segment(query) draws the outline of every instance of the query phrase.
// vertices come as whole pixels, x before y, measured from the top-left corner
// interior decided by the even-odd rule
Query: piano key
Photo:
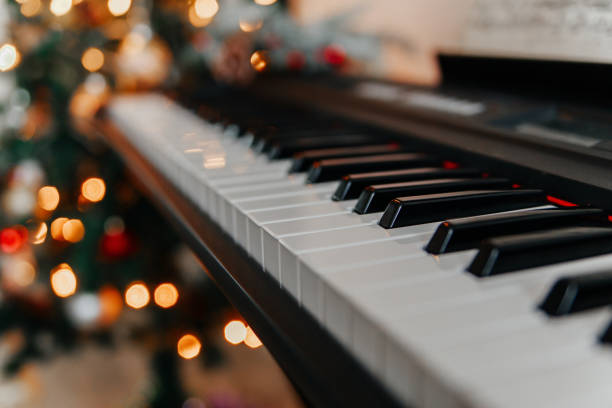
[[[404,149],[399,145],[392,142],[388,144],[368,145],[364,146],[321,149],[307,150],[295,154],[292,159],[292,164],[288,172],[304,172],[308,170],[314,162],[325,159],[331,159],[366,156],[370,155],[397,152]]]
[[[371,135],[359,134],[340,135],[335,134],[323,137],[322,135],[313,137],[292,137],[276,141],[270,148],[267,155],[271,159],[277,159],[288,158],[301,151],[314,149],[346,147],[363,146],[375,143],[377,138]]]
[[[489,239],[480,246],[478,254],[468,268],[469,272],[479,277],[485,277],[545,265],[600,255],[612,252],[612,228],[590,227],[570,227],[508,236]]]
[[[571,225],[600,224],[606,219],[603,211],[596,209],[543,209],[523,212],[478,216],[456,220],[445,221],[439,226],[425,249],[430,253],[438,254],[462,250],[476,247],[483,239],[497,235],[507,235]]]
[[[308,173],[307,181],[311,183],[316,183],[333,180],[338,180],[346,174],[385,170],[404,168],[429,166],[439,164],[439,160],[421,153],[395,153],[397,154],[374,155],[355,158],[331,159],[322,160],[314,163]]]
[[[357,214],[364,214],[384,211],[390,201],[397,197],[415,196],[420,195],[461,191],[472,189],[497,189],[506,187],[510,187],[511,183],[507,179],[487,178],[482,178],[452,179],[442,179],[373,185],[365,188],[360,195],[354,210]]]
[[[465,217],[529,207],[544,202],[544,193],[540,190],[471,190],[465,191],[396,198],[390,202],[382,216],[379,225],[385,228],[394,228],[443,220],[453,218]]]
[[[480,175],[479,170],[466,168],[451,169],[431,167],[425,167],[423,168],[409,168],[405,169],[363,173],[351,174],[342,177],[341,181],[337,189],[332,198],[336,201],[340,201],[358,198],[364,188],[370,185],[386,183],[449,178],[472,177],[476,177]]]
[[[599,272],[585,275],[563,277],[556,282],[546,297],[540,305],[541,309],[551,316],[561,316],[600,307],[606,306],[612,304],[612,272]]]

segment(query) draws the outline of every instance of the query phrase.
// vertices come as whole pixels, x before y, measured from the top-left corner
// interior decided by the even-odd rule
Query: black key
[[[376,155],[352,158],[322,160],[314,163],[309,171],[307,180],[311,183],[325,182],[326,181],[337,180],[346,175],[352,173],[386,170],[402,168],[430,166],[431,165],[439,164],[440,160],[424,154],[418,153],[399,153],[397,154]]]
[[[612,322],[610,322],[610,323],[603,333],[601,334],[599,338],[600,342],[607,344],[612,344]]]
[[[363,189],[368,186],[376,184],[422,180],[429,180],[441,178],[477,177],[481,172],[475,169],[465,168],[451,169],[431,167],[424,167],[422,168],[415,168],[396,170],[350,174],[343,177],[338,187],[332,197],[333,201],[340,201],[358,198]]]
[[[391,143],[389,144],[367,145],[368,146],[349,147],[322,149],[307,150],[296,154],[293,157],[292,165],[289,171],[291,173],[307,171],[311,167],[314,162],[325,159],[355,157],[404,151],[402,147],[397,144]]]
[[[346,135],[348,131],[344,129],[333,129],[317,127],[309,127],[311,128],[291,129],[277,129],[274,131],[257,133],[254,139],[251,147],[255,152],[269,154],[271,149],[277,144],[294,142],[299,139],[312,139],[327,138]],[[318,147],[307,147],[301,150],[316,148]]]
[[[541,209],[515,213],[490,214],[463,219],[446,221],[439,225],[436,231],[425,248],[429,252],[433,254],[440,254],[463,250],[477,247],[483,239],[496,236],[523,233],[558,227],[584,225],[594,225],[601,224],[606,218],[602,210],[598,209]]]
[[[612,272],[608,271],[565,277],[556,281],[539,307],[550,316],[561,316],[606,306],[612,305]]]
[[[467,179],[444,179],[407,182],[375,185],[366,187],[362,192],[355,206],[354,211],[359,214],[366,214],[384,211],[389,202],[396,197],[401,197],[459,191],[474,189],[492,189],[509,188],[511,184],[507,179],[484,178],[476,179],[478,178]]]
[[[477,276],[484,277],[573,260],[604,254],[612,252],[612,228],[594,227],[570,227],[543,231],[492,238],[483,242],[476,257],[468,268],[468,271]]]
[[[537,205],[545,202],[545,194],[540,190],[517,190],[475,190],[396,198],[390,202],[382,216],[379,225],[385,228],[394,228],[439,221],[451,218],[458,218],[519,209]]]
[[[278,141],[272,146],[268,152],[269,159],[277,159],[288,158],[299,152],[312,149],[331,148],[357,146],[362,146],[375,143],[380,143],[381,141],[370,135],[358,134],[346,135],[322,136],[305,137],[295,138],[291,137],[284,140]]]

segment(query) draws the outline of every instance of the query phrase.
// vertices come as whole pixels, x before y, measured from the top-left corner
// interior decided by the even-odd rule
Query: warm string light
[[[262,20],[258,20],[252,21],[245,19],[240,19],[239,24],[240,29],[243,31],[248,33],[253,32],[258,30],[262,27],[263,23],[263,21]]]
[[[276,0],[254,0],[255,3],[259,5],[266,6],[272,5],[276,3],[278,1]]]
[[[136,309],[140,309],[144,307],[148,304],[150,300],[150,296],[149,292],[147,288],[144,284],[140,282],[136,282],[131,284],[127,289],[125,293],[125,301],[128,306]]]
[[[200,340],[195,336],[190,334],[186,334],[181,337],[178,341],[177,346],[177,351],[180,357],[187,359],[193,359],[199,355],[202,347]]]
[[[6,43],[0,47],[0,72],[5,72],[10,70],[14,68],[19,64],[20,60],[20,54],[15,45]]]
[[[78,242],[82,240],[85,234],[85,229],[83,224],[80,220],[76,219],[71,219],[62,224],[62,235],[64,240],[69,242],[74,243]]]
[[[40,13],[41,7],[42,9],[42,4],[41,0],[27,0],[22,2],[21,1],[20,12],[26,17],[31,17],[35,16]]]
[[[53,269],[50,278],[52,290],[57,296],[63,298],[71,296],[76,292],[77,284],[77,279],[71,267],[67,263],[62,263]]]
[[[193,6],[196,15],[201,19],[211,19],[216,15],[219,10],[219,5],[217,0],[196,0]]]
[[[56,16],[62,16],[68,13],[72,7],[72,0],[51,0],[51,2],[49,8],[52,14]]]
[[[204,27],[211,23],[214,19],[212,17],[208,18],[202,18],[198,16],[196,11],[194,5],[193,5],[189,7],[188,12],[188,18],[191,24],[195,27]]]
[[[247,328],[245,324],[241,321],[237,320],[233,320],[226,325],[224,329],[224,336],[227,342],[234,345],[237,345],[241,343],[245,340],[247,333]]]
[[[59,204],[60,200],[60,196],[58,191],[56,187],[52,186],[43,186],[38,191],[37,198],[38,206],[46,211],[52,211],[56,209]]]
[[[250,61],[251,65],[256,71],[261,72],[267,69],[269,62],[269,57],[265,51],[256,51],[250,56]]]
[[[244,344],[248,346],[250,348],[254,349],[258,348],[262,346],[262,342],[260,340],[251,328],[249,325],[246,330],[247,332],[244,340]]]
[[[15,262],[11,262],[9,266],[3,271],[3,275],[7,277],[10,282],[18,286],[25,287],[31,284],[34,280],[36,276],[36,271],[33,265],[29,262],[22,260],[20,260]]]
[[[81,193],[84,198],[91,202],[98,202],[102,200],[105,195],[106,187],[104,182],[101,178],[97,178],[93,177],[86,180],[82,183],[81,189]]]
[[[126,14],[129,10],[131,6],[131,0],[108,0],[107,6],[110,12],[113,16],[120,16]]]
[[[41,243],[45,242],[48,230],[47,224],[45,222],[41,222],[38,227],[34,230],[32,234],[31,243],[34,245],[43,244]]]
[[[51,226],[51,234],[52,238],[58,241],[62,241],[64,240],[63,235],[63,226],[68,220],[68,218],[64,217],[59,217],[52,221]]]
[[[177,303],[179,295],[178,291],[174,285],[170,283],[162,283],[155,289],[154,294],[154,300],[157,305],[163,308],[169,308],[173,306]]]
[[[87,71],[92,72],[98,71],[104,64],[105,57],[103,52],[99,49],[94,47],[89,47],[82,55],[81,62],[83,66]]]

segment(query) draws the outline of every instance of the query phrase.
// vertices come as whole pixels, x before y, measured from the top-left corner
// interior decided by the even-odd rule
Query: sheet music
[[[461,51],[468,53],[490,54],[598,62],[612,62],[612,2],[604,0],[474,0],[468,19],[463,40],[459,46]]]

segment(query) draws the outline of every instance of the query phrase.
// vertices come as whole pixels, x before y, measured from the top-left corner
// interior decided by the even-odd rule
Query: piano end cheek
[[[387,229],[395,228],[400,226],[398,222],[399,217],[402,211],[402,203],[398,200],[394,199],[389,203],[382,216],[379,222],[380,226]]]

